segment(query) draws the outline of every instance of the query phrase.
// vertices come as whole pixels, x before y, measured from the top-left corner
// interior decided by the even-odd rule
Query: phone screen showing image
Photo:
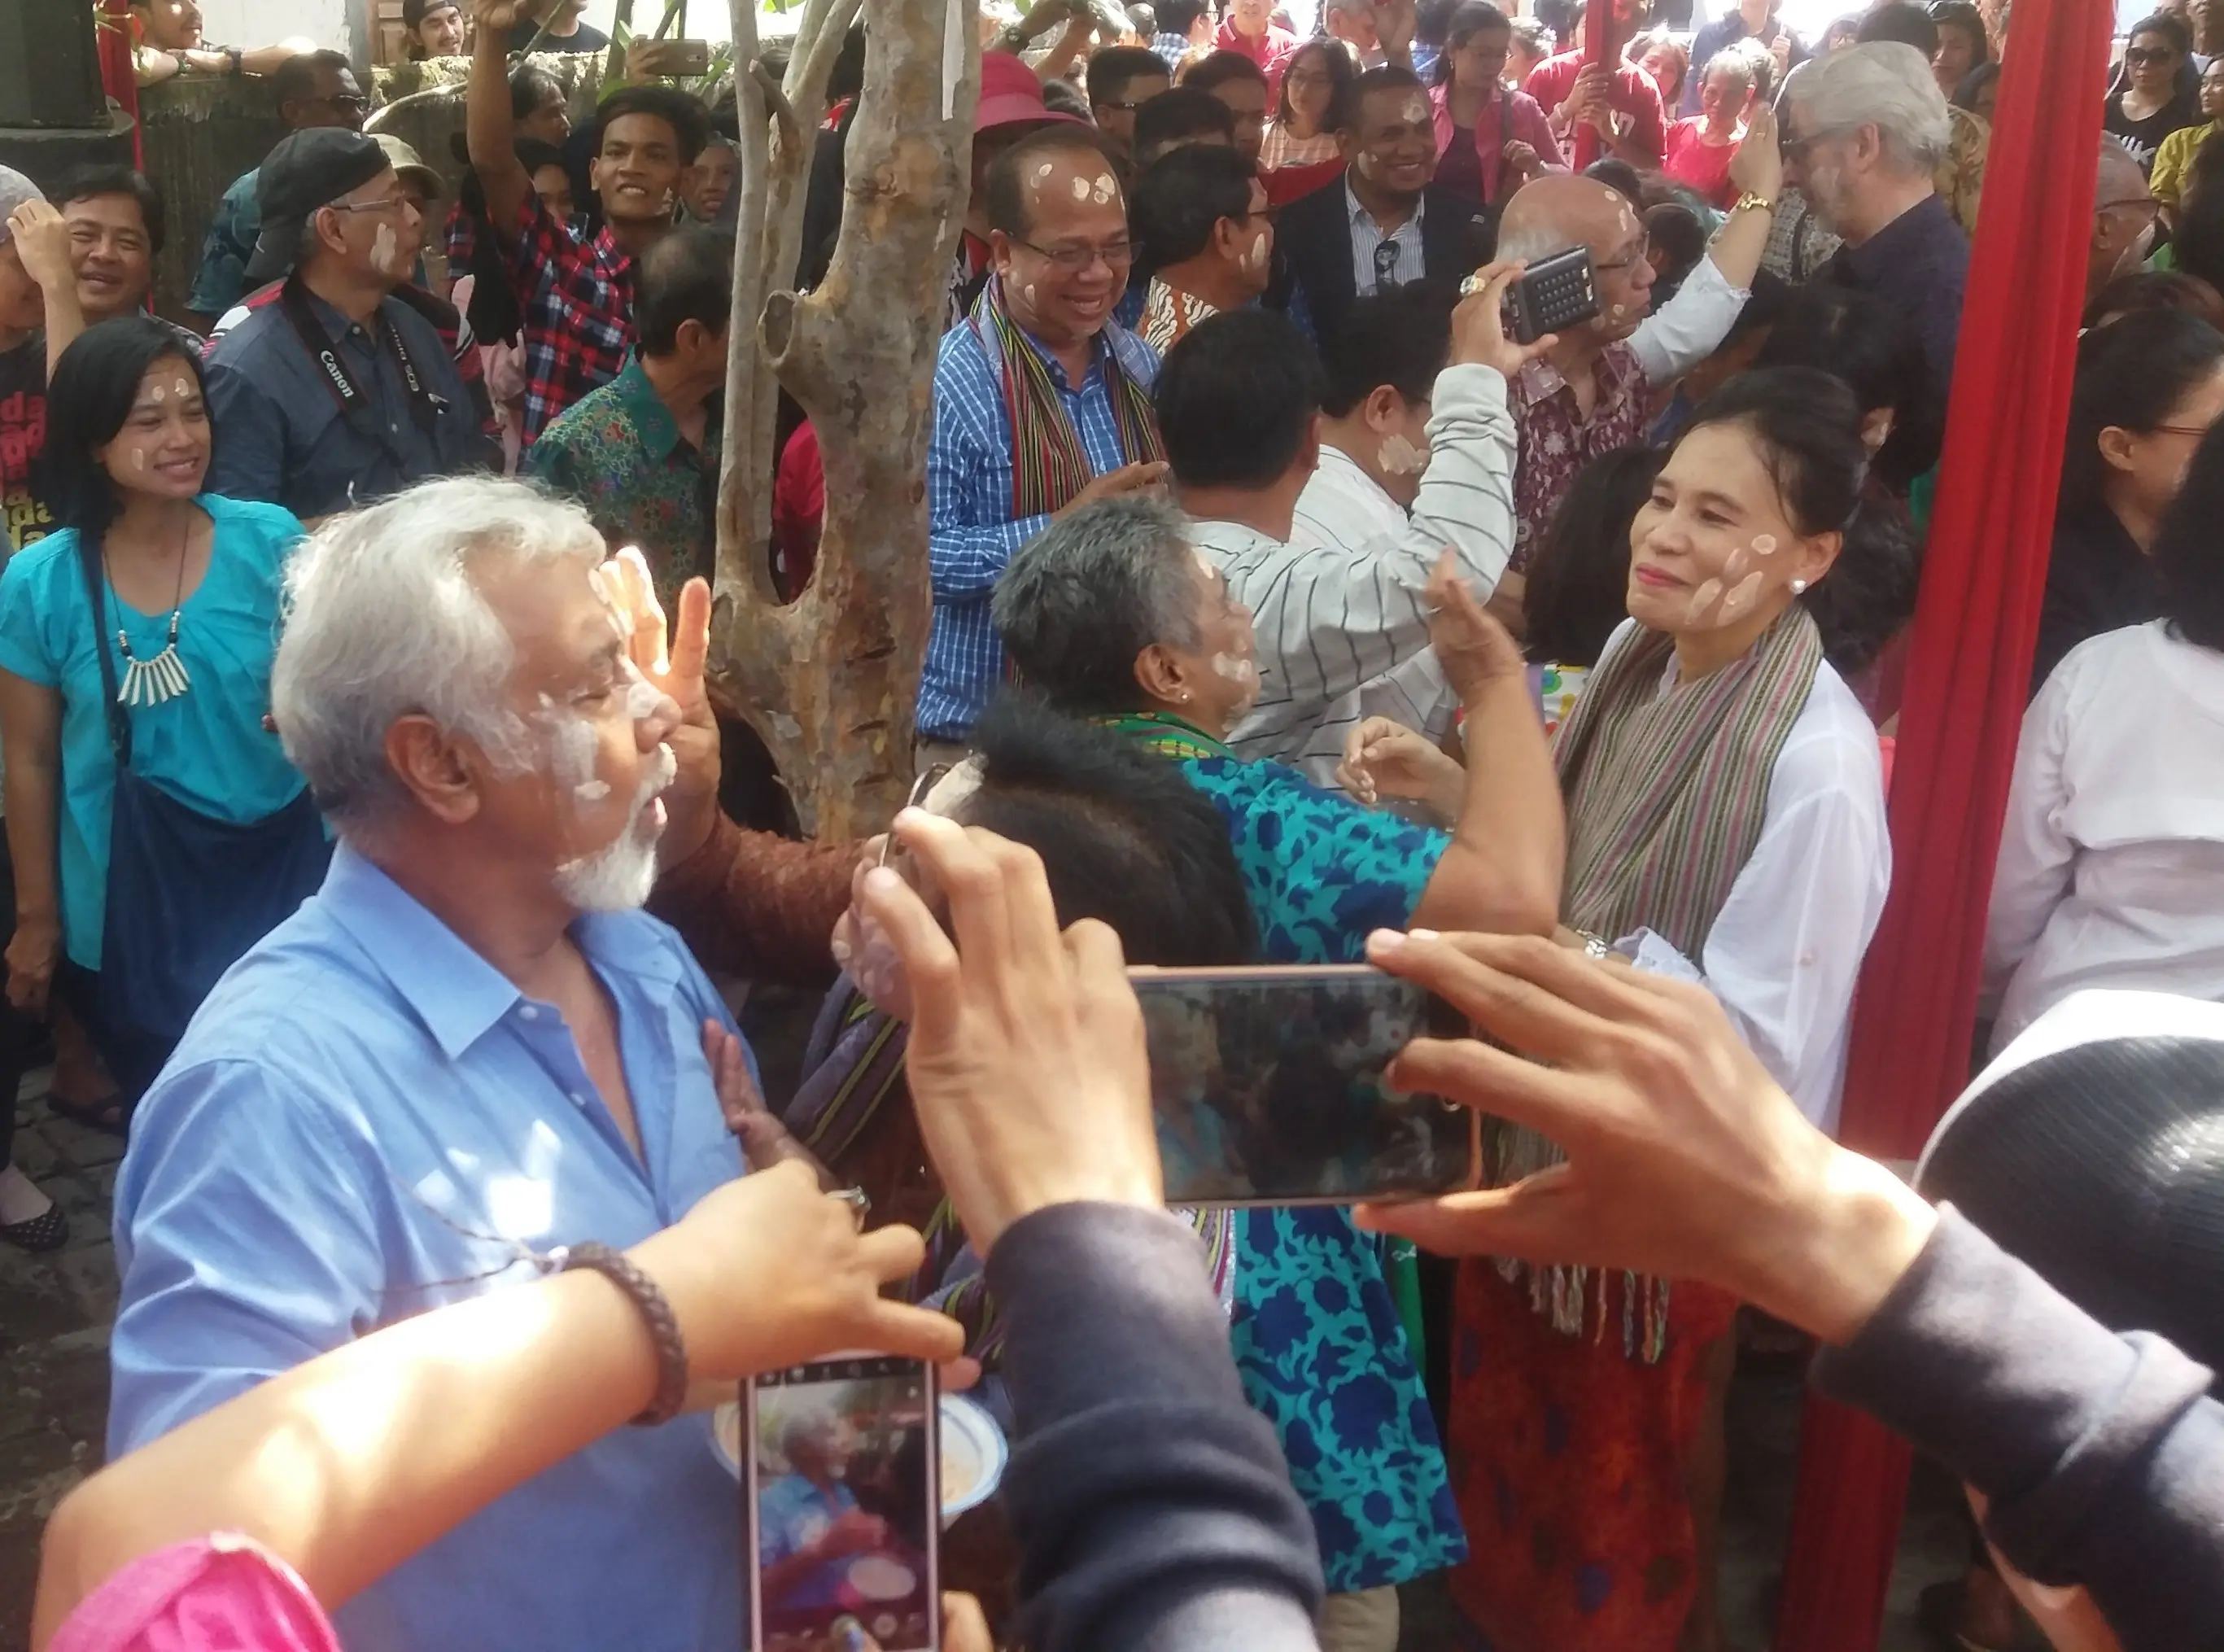
[[[1448,1031],[1441,1009],[1418,986],[1366,967],[1131,973],[1146,1021],[1154,1108],[1168,1203],[1183,1205],[1332,1203],[1432,1194],[1471,1186],[1476,1162],[1476,1115],[1436,1097],[1401,1092],[1387,1080],[1386,1066],[1412,1039]]]
[[[837,1358],[759,1377],[751,1384],[745,1426],[749,1462],[745,1483],[756,1564],[750,1596],[753,1645],[760,1652],[932,1652],[938,1645],[938,1509],[934,1383],[931,1369],[915,1359],[862,1355]]]

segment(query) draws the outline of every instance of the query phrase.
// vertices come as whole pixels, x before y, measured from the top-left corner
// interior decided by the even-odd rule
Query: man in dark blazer
[[[1400,66],[1367,70],[1350,85],[1333,116],[1346,170],[1338,179],[1280,209],[1274,237],[1284,269],[1267,301],[1305,320],[1323,347],[1336,335],[1354,298],[1425,278],[1456,282],[1488,261],[1495,238],[1494,219],[1468,199],[1432,187],[1437,147],[1431,104],[1418,76]]]

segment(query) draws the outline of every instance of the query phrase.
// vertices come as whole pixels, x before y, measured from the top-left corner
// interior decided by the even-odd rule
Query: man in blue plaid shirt
[[[941,341],[927,467],[933,618],[916,720],[923,746],[962,746],[1005,667],[989,615],[989,594],[1014,552],[1057,517],[1094,500],[1157,485],[1166,471],[1147,397],[1158,368],[1154,352],[1112,320],[1133,259],[1123,197],[1103,138],[1087,127],[1058,124],[1033,134],[999,156],[988,173],[983,192],[990,233],[990,279],[970,314]]]

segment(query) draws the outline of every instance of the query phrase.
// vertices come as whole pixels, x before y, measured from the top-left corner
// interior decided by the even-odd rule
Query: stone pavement
[[[17,1161],[70,1215],[70,1245],[60,1254],[35,1258],[0,1244],[0,1652],[26,1652],[40,1529],[60,1496],[98,1465],[106,1405],[108,1332],[117,1299],[109,1210],[122,1143],[53,1115],[44,1104],[45,1071],[26,1081],[16,1150]],[[1730,1481],[1726,1504],[1722,1614],[1733,1652],[1759,1652],[1766,1647],[1791,1497],[1800,1395],[1797,1369],[1785,1362],[1759,1362],[1741,1373],[1732,1394]],[[1913,1624],[1915,1598],[1925,1583],[1954,1574],[1962,1559],[1950,1487],[1919,1472],[1880,1652],[1919,1652],[1928,1645]],[[1442,1585],[1428,1580],[1406,1589],[1405,1652],[1450,1652],[1463,1641]]]
[[[41,1529],[57,1500],[98,1463],[106,1407],[108,1330],[116,1306],[116,1275],[110,1235],[110,1206],[122,1142],[49,1113],[43,1100],[47,1073],[41,1069],[25,1083],[15,1145],[15,1160],[67,1213],[72,1231],[66,1250],[37,1258],[0,1244],[0,1652],[22,1652],[27,1647]]]

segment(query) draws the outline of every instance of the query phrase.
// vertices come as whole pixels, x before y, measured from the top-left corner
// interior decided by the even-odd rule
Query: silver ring
[[[830,1196],[850,1207],[853,1221],[861,1232],[872,1207],[872,1202],[865,1189],[859,1185],[833,1191]]]

